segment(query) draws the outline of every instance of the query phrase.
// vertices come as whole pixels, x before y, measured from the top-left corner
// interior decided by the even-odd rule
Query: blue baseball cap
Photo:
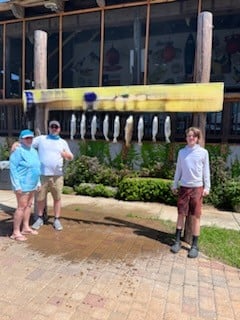
[[[30,137],[34,137],[34,133],[30,130],[28,129],[24,129],[26,130],[22,130],[20,133],[19,138],[23,139],[24,138]]]

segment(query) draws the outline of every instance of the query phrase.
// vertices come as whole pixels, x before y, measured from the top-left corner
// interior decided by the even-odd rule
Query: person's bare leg
[[[178,214],[178,216],[176,226],[177,229],[183,229],[184,225],[185,217],[183,214]]]
[[[192,234],[195,236],[199,236],[200,234],[200,217],[193,216],[192,219]]]
[[[16,193],[17,203],[17,208],[14,214],[13,223],[13,232],[11,236],[12,239],[21,240],[23,241],[27,239],[22,235],[22,234],[20,229],[23,221],[24,211],[24,207],[26,204],[26,199],[25,195]]]
[[[192,243],[191,248],[188,254],[188,257],[191,258],[196,258],[198,255],[198,250],[199,252],[198,245],[198,240],[200,233],[200,217],[193,216],[192,219]]]
[[[55,229],[56,230],[60,231],[64,228],[63,227],[59,219],[60,218],[61,208],[61,199],[57,200],[54,200],[54,213],[55,217],[54,221],[53,226]]]
[[[54,212],[55,218],[60,218],[61,210],[61,199],[57,200],[54,200]]]
[[[34,192],[30,192],[28,196],[27,205],[24,210],[23,218],[22,233],[23,234],[38,234],[38,232],[32,229],[29,224],[30,220],[31,210],[34,194]]]
[[[180,243],[182,231],[184,225],[185,217],[183,214],[178,214],[178,216],[176,226],[175,242],[171,247],[171,251],[174,253],[178,253],[181,248],[181,241]]]
[[[46,204],[45,200],[41,200],[43,201],[37,201],[37,205],[38,215],[39,217],[43,217],[44,207],[45,209],[45,202]]]

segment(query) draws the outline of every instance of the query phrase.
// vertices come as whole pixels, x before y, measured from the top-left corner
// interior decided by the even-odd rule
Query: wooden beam
[[[25,10],[24,7],[21,6],[16,4],[12,4],[11,6],[11,10],[14,16],[19,19],[23,19],[25,14]]]

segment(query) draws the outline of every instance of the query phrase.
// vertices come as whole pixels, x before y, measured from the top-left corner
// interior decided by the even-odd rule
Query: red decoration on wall
[[[106,56],[107,63],[111,66],[117,65],[119,63],[120,57],[118,50],[116,49],[113,46],[107,51]]]

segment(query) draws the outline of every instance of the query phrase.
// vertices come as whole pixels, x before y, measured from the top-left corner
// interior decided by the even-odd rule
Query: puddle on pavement
[[[110,206],[102,208],[86,205],[73,205],[62,208],[61,221],[64,227],[63,231],[55,231],[52,226],[53,218],[51,208],[49,211],[49,218],[48,223],[39,230],[39,235],[35,236],[29,236],[26,245],[32,250],[44,256],[57,256],[58,258],[76,262],[86,260],[90,263],[100,260],[109,261],[117,260],[126,261],[132,261],[137,257],[147,254],[157,253],[165,250],[169,251],[169,246],[172,240],[172,232],[160,230],[161,226],[161,221],[142,218],[144,213],[140,211],[132,213],[131,210],[121,209],[114,209]],[[12,225],[12,220],[10,217],[9,221]]]

